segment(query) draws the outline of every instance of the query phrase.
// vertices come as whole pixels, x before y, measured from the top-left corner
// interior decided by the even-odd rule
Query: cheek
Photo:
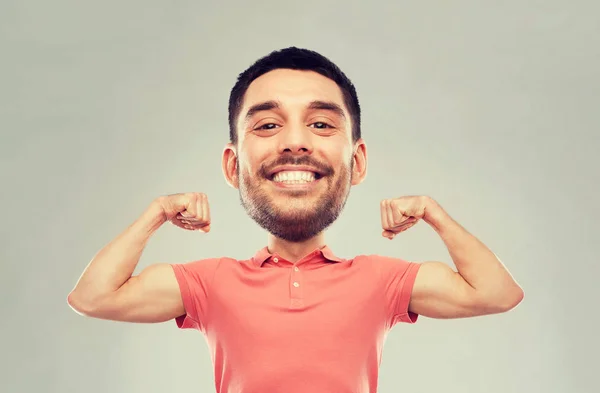
[[[253,163],[253,157],[243,154],[238,157],[237,168],[238,175],[240,175],[244,177],[248,177],[249,174],[252,174],[256,172],[256,169],[254,164]]]
[[[353,164],[354,158],[351,152],[349,151],[345,151],[341,153],[343,154],[338,154],[336,157],[336,161],[340,170],[347,171],[352,168]]]
[[[334,163],[338,163],[340,165],[346,165],[350,162],[353,157],[353,147],[345,141],[342,143],[333,143],[327,146],[327,150],[322,153],[326,156],[324,157],[329,157],[330,162]]]
[[[251,161],[247,158],[240,161],[237,169],[238,175],[238,179],[242,182],[248,185],[254,184],[263,179],[260,173],[260,161]]]
[[[264,162],[268,162],[268,150],[265,144],[250,143],[246,143],[242,145],[239,157],[239,165],[243,171],[253,174],[257,173],[261,166]]]

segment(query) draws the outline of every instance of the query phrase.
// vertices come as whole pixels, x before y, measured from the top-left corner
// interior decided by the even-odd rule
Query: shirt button
[[[295,282],[294,281],[293,286],[297,288],[298,286],[299,288],[299,283],[297,282]]]
[[[276,263],[278,263],[278,261],[279,261],[277,257],[276,257],[272,260]]]
[[[299,271],[298,267],[294,267],[295,272],[296,271]]]

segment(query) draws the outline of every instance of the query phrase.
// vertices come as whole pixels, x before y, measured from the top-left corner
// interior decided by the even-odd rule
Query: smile
[[[291,184],[299,184],[311,182],[316,180],[321,176],[316,173],[308,171],[281,171],[274,174],[272,178],[273,182],[277,182]]]
[[[316,184],[322,176],[317,173],[309,171],[288,171],[286,170],[277,172],[272,176],[271,181],[277,186],[287,188],[308,188]]]

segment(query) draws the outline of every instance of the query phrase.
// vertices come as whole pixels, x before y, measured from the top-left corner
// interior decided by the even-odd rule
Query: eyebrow
[[[345,113],[343,109],[337,104],[332,102],[318,101],[314,101],[309,104],[308,109],[315,110],[325,110],[330,111],[334,113],[340,117],[344,119],[346,119]]]
[[[308,107],[309,110],[325,110],[330,111],[334,113],[340,117],[346,120],[345,112],[337,103],[316,100],[311,102]],[[271,100],[253,105],[248,110],[245,116],[245,121],[247,121],[254,116],[258,112],[280,109],[280,104],[276,101]]]
[[[277,109],[281,108],[280,107],[279,103],[275,101],[268,101],[260,103],[254,105],[249,108],[245,116],[245,121],[247,121],[251,118],[257,113],[259,112],[272,110]]]

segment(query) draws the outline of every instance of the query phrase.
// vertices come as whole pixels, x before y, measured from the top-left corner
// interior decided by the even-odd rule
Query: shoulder
[[[360,265],[364,265],[382,269],[398,267],[407,267],[416,263],[403,258],[386,256],[377,254],[366,254],[364,255],[357,255],[352,261],[356,264]]]
[[[205,273],[211,271],[216,271],[219,266],[224,262],[235,261],[235,260],[230,258],[224,257],[215,257],[209,258],[200,259],[178,263],[174,263],[170,264],[176,273],[193,274],[191,275]]]
[[[409,276],[416,276],[421,264],[403,258],[386,256],[377,254],[370,254],[366,255],[359,255],[354,258],[353,263],[361,269],[373,271],[376,274],[382,279],[387,280],[392,280]]]

